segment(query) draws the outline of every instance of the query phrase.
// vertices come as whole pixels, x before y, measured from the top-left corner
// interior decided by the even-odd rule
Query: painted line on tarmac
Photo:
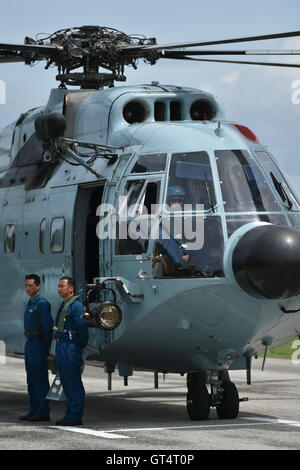
[[[267,423],[272,424],[282,424],[290,426],[300,427],[300,422],[288,420],[284,420],[275,418],[262,418],[256,417],[258,418],[254,418],[248,417],[250,418],[242,418],[251,421],[258,421]]]
[[[253,426],[270,424],[274,424],[274,422],[265,421],[261,421],[246,423],[234,423],[230,422],[223,424],[205,424],[199,425],[166,427],[144,428],[129,428],[107,431],[105,432],[111,432],[115,433],[124,432],[155,431],[174,430],[178,430],[199,429],[197,430],[212,428],[235,427],[246,427]],[[245,419],[244,417],[240,419]]]
[[[300,427],[300,422],[286,420],[266,418],[258,418],[240,418],[252,422],[240,423],[208,424],[184,426],[149,427],[147,428],[127,428],[112,430],[100,431],[86,428],[63,426],[48,426],[51,428],[84,434],[107,439],[130,439],[130,436],[121,435],[118,433],[129,432],[152,432],[174,430],[192,430],[210,429],[208,428],[214,429],[228,427],[232,428],[235,427],[244,427],[266,425],[272,425],[276,424]]]
[[[129,437],[127,436],[115,434],[116,433],[110,432],[98,431],[90,429],[85,428],[62,426],[50,426],[50,428],[54,428],[56,429],[68,431],[78,433],[86,434],[98,437],[109,439],[128,439]]]

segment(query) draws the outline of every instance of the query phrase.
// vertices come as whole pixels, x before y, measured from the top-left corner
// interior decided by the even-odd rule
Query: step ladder
[[[47,400],[64,401],[67,399],[63,390],[63,387],[61,383],[59,372],[57,372],[52,384],[46,397]]]

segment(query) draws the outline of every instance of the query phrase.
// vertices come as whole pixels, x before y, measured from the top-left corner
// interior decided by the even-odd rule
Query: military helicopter
[[[26,112],[0,133],[0,263],[0,339],[5,342],[7,352],[23,353],[23,305],[26,301],[23,288],[25,274],[35,272],[41,276],[43,292],[55,308],[59,303],[56,284],[62,274],[75,277],[86,308],[86,320],[90,328],[86,358],[105,365],[110,390],[112,374],[116,367],[126,386],[135,368],[154,372],[154,384],[158,387],[158,373],[187,374],[187,412],[191,420],[208,420],[211,407],[216,407],[219,418],[230,419],[238,417],[240,399],[237,389],[229,377],[229,370],[245,369],[247,382],[251,384],[251,363],[259,351],[284,343],[300,333],[300,198],[288,182],[274,158],[259,141],[254,132],[244,125],[227,121],[223,107],[214,95],[201,90],[155,82],[137,86],[113,86],[116,81],[125,81],[125,66],[136,68],[139,58],[152,65],[161,59],[224,62],[269,66],[300,67],[300,63],[288,63],[206,58],[210,56],[297,55],[300,51],[204,49],[202,47],[300,36],[300,31],[220,40],[158,45],[155,38],[128,35],[110,27],[84,26],[61,30],[42,38],[25,38],[24,44],[0,44],[0,63],[23,62],[29,65],[46,59],[46,68],[57,66],[59,87],[52,90],[47,105]],[[71,91],[67,86],[81,87]]]

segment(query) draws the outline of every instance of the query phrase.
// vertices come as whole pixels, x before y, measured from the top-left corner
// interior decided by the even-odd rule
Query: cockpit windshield
[[[255,160],[247,150],[219,150],[215,152],[225,212],[249,212],[272,211],[279,211],[280,207],[264,175]]]
[[[173,212],[187,210],[209,210],[213,211],[216,204],[215,194],[212,175],[208,153],[203,151],[198,152],[182,153],[175,153],[171,156],[171,160],[168,183],[166,204],[169,211]],[[203,205],[201,208],[195,205]]]

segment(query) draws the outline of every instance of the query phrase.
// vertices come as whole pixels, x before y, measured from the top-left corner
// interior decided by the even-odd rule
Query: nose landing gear
[[[187,373],[187,385],[188,389],[187,394],[187,411],[189,416],[191,420],[207,420],[209,415],[210,409],[210,397],[206,385],[206,374],[201,372],[197,373]]]
[[[239,410],[239,402],[245,399],[240,400],[237,389],[234,383],[230,381],[228,371],[223,371],[217,375],[209,374],[203,372],[191,373],[187,373],[187,411],[190,419],[194,421],[197,420],[206,420],[208,419],[211,407],[216,407],[218,417],[222,419],[234,419],[238,416]],[[211,385],[211,394],[208,393],[207,387],[207,383]]]
[[[216,405],[216,409],[218,417],[222,419],[234,419],[238,416],[239,410],[239,395],[236,387],[234,383],[230,381],[222,382],[222,390],[223,388],[221,403]]]

